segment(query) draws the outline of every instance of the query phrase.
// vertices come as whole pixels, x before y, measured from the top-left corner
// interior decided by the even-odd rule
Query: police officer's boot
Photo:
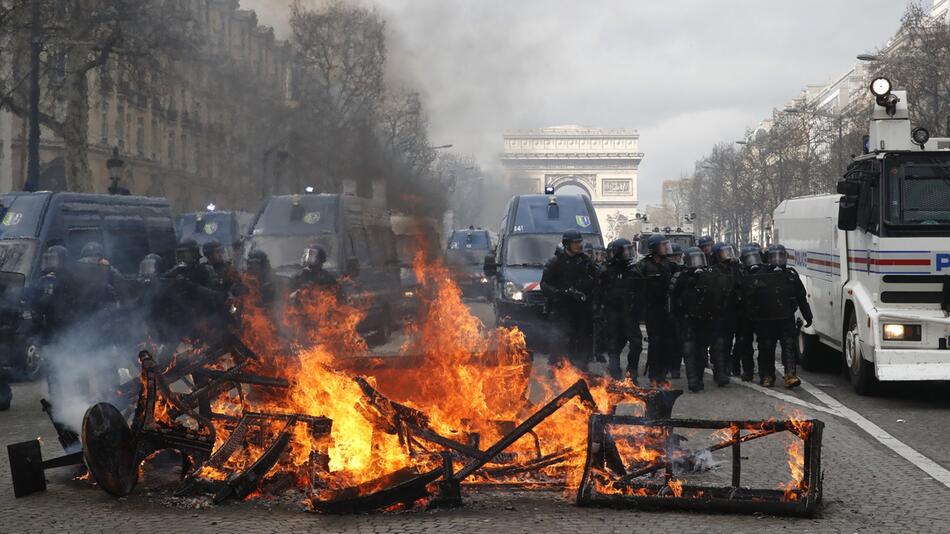
[[[717,385],[721,387],[728,385],[730,382],[729,376],[730,362],[730,357],[725,338],[719,338],[714,341],[711,352],[714,379]]]
[[[785,373],[784,378],[784,386],[789,389],[797,387],[801,384],[801,380],[797,375],[797,340],[788,338],[783,338],[782,343],[782,361]]]
[[[688,388],[690,392],[697,393],[704,389],[703,382],[704,362],[700,360],[700,356],[696,341],[685,341],[683,344],[683,351],[686,361],[686,375]]]
[[[12,403],[13,394],[10,386],[6,378],[3,375],[1,370],[0,372],[0,411],[5,411],[9,409]]]
[[[627,360],[626,377],[636,385],[638,381],[639,364],[642,351],[642,343],[638,338],[634,338],[634,340],[629,342]]]

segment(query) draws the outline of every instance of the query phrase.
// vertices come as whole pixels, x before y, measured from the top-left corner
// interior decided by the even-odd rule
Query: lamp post
[[[112,155],[107,161],[106,165],[110,176],[111,184],[108,189],[109,194],[116,195],[130,195],[130,191],[127,189],[120,186],[119,183],[122,177],[122,172],[125,162],[121,157],[119,153],[118,147],[114,147]]]

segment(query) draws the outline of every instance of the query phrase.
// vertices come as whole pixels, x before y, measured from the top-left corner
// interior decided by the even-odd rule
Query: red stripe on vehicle
[[[858,257],[849,257],[849,262],[860,264],[864,264],[884,266],[931,266],[931,259],[887,259]]]

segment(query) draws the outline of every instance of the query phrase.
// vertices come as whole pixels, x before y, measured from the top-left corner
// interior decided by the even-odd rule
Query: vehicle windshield
[[[49,196],[40,194],[31,194],[27,195],[5,195],[0,198],[0,239],[21,238],[32,238],[37,237],[42,213]]]
[[[465,249],[449,249],[446,253],[446,258],[449,264],[455,266],[470,266],[483,265],[486,256],[491,255],[491,250],[487,248],[469,248]]]
[[[181,216],[177,222],[177,231],[179,240],[191,238],[201,244],[214,240],[226,246],[232,245],[240,237],[234,234],[233,214],[221,212],[212,212],[210,213],[200,213],[202,219],[198,220],[198,214],[192,213]]]
[[[577,230],[582,233],[592,233],[596,231],[596,217],[588,209],[583,197],[579,195],[555,195],[556,205],[550,204],[550,196],[532,195],[522,197],[519,201],[512,230],[515,233],[556,232],[560,233],[566,230]]]
[[[253,235],[280,235],[285,236],[296,235],[300,236],[307,235],[335,233],[339,197],[334,195],[296,195],[285,197],[274,197],[269,200],[264,210],[253,229]]]
[[[8,240],[4,239],[0,241],[0,271],[14,273],[18,273],[29,276],[36,253],[37,244],[35,240],[29,239],[22,239]]]
[[[507,266],[538,267],[543,267],[547,261],[553,257],[556,249],[561,242],[561,234],[522,234],[511,236],[507,242],[505,263]],[[584,235],[584,241],[595,247],[602,246],[602,239],[596,235]]]
[[[914,154],[895,157],[887,159],[885,168],[887,184],[887,203],[885,219],[891,225],[950,225],[950,159],[945,155],[922,155]]]
[[[320,236],[254,236],[250,241],[250,246],[247,247],[248,253],[259,250],[264,252],[267,256],[272,268],[276,269],[299,266],[303,251],[309,247],[320,247],[327,253],[327,259],[324,268],[328,270],[338,270],[337,259],[334,248],[335,236],[329,235]]]

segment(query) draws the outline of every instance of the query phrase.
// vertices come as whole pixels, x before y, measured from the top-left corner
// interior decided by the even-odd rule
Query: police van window
[[[288,197],[273,197],[266,205],[253,230],[253,235],[307,235],[335,232],[339,197],[333,196],[311,195],[297,195]]]
[[[109,260],[116,269],[125,274],[131,274],[137,272],[139,263],[150,251],[145,224],[141,221],[131,221],[123,221],[121,225],[107,223],[106,232],[106,241],[105,245]]]
[[[93,241],[102,243],[102,236],[99,228],[72,228],[67,233],[67,237],[66,246],[71,260],[78,260],[83,246]]]
[[[0,198],[0,238],[5,239],[12,238],[37,237],[39,230],[41,216],[49,195],[32,195],[5,195]]]
[[[369,252],[368,237],[365,228],[354,225],[351,229],[352,243],[354,246],[355,255],[359,261],[361,266],[367,266],[371,265],[371,257]]]
[[[877,235],[879,231],[880,217],[881,191],[880,184],[878,179],[880,167],[876,161],[865,161],[860,166],[860,170],[865,173],[870,179],[862,183],[859,196],[858,213],[858,226],[868,232]]]
[[[484,250],[490,248],[489,234],[485,231],[470,231],[466,230],[453,232],[453,236],[449,243],[449,249],[480,249]]]
[[[886,159],[885,172],[887,204],[886,216],[887,222],[897,225],[950,225],[950,159],[945,155],[921,155],[913,154],[894,157]]]
[[[586,204],[581,196],[554,196],[559,207],[557,211],[558,219],[550,219],[548,207],[550,201],[548,196],[535,196],[521,197],[517,210],[512,228],[514,233],[521,233],[560,232],[570,229],[575,229],[583,233],[587,232],[594,233],[594,214],[588,211]]]

